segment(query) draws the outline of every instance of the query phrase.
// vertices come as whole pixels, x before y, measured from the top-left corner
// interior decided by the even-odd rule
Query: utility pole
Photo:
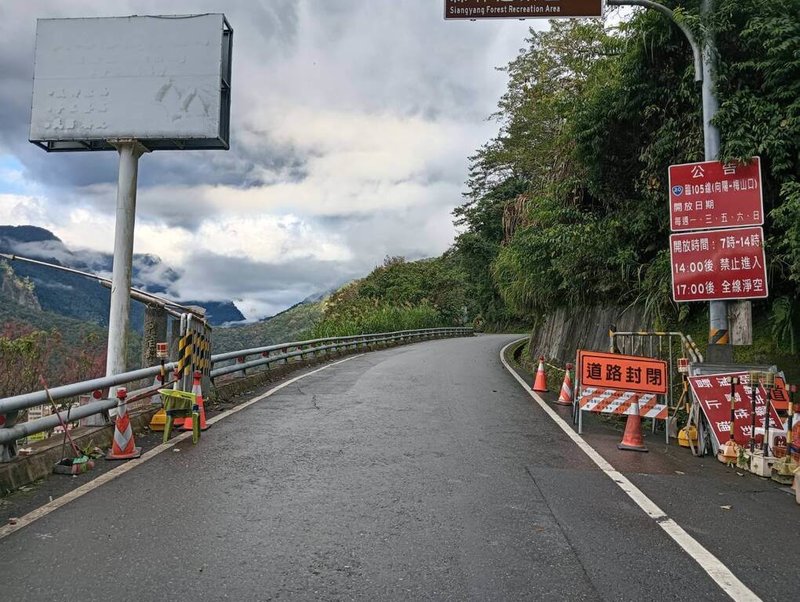
[[[702,82],[702,109],[705,161],[715,161],[719,159],[720,147],[720,134],[718,129],[712,122],[719,108],[719,104],[715,93],[717,52],[713,32],[708,32],[700,44],[692,32],[676,18],[673,11],[660,3],[650,0],[607,0],[606,4],[610,6],[640,6],[655,10],[669,17],[685,35],[693,50],[695,71],[695,81]],[[709,306],[709,341],[706,359],[711,363],[731,363],[733,358],[732,348],[730,344],[727,301],[710,301]],[[712,14],[714,9],[714,0],[701,0],[701,14],[706,17]]]

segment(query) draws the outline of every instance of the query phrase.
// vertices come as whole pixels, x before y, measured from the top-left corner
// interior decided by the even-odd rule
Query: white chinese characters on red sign
[[[724,163],[715,161],[674,165],[669,167],[670,208],[671,230],[681,231],[758,226],[764,223],[760,162],[759,157],[754,157],[752,162],[746,165],[738,163]]]
[[[703,410],[718,445],[730,440],[731,426],[731,390],[730,377],[739,376],[739,384],[735,387],[734,416],[734,440],[742,446],[749,442],[752,432],[752,390],[747,372],[690,377],[688,380],[693,394]],[[756,389],[755,410],[756,419],[755,423],[756,427],[763,427],[767,409],[767,398],[765,388],[759,384]],[[781,423],[774,407],[770,404],[770,429],[779,428]]]
[[[768,294],[765,254],[763,247],[763,230],[759,227],[675,234],[670,236],[670,248],[673,288],[673,298],[677,302],[766,298]]]

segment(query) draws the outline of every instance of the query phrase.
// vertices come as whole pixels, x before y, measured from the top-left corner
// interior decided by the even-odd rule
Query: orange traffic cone
[[[209,428],[206,422],[206,417],[204,409],[204,403],[202,393],[201,381],[202,375],[200,371],[195,371],[193,375],[193,383],[192,392],[195,396],[196,402],[199,407],[200,424],[200,428],[203,432]],[[187,431],[192,430],[192,418],[186,418],[180,430]]]
[[[106,460],[121,460],[137,458],[141,456],[141,447],[135,447],[135,443],[132,428],[127,413],[127,405],[125,400],[127,396],[127,389],[121,386],[117,391],[118,404],[112,446],[106,456]]]
[[[560,405],[573,405],[573,388],[571,374],[573,367],[569,362],[566,366],[565,377],[562,386],[560,395],[556,403]]]
[[[648,450],[644,443],[641,427],[641,419],[639,411],[639,402],[638,395],[633,395],[634,402],[629,410],[627,422],[622,441],[617,446],[620,450],[648,452]]]
[[[544,357],[540,355],[539,362],[534,384],[533,383],[532,390],[536,392],[547,392],[546,375],[544,369]]]

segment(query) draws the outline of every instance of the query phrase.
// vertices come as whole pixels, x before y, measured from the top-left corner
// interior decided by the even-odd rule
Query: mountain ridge
[[[74,274],[38,265],[14,261],[11,269],[21,281],[27,278],[33,285],[33,292],[43,310],[107,327],[110,290],[93,280]],[[59,238],[47,229],[30,225],[12,226],[0,224],[0,252],[27,257],[96,274],[105,277],[110,277],[113,260],[112,255],[83,249],[71,249]],[[169,293],[170,286],[180,278],[180,272],[167,265],[157,256],[150,254],[135,254],[133,260],[133,286],[154,294],[164,295]],[[210,323],[215,326],[245,321],[245,317],[231,301],[206,301],[176,299],[182,304],[203,306]],[[144,313],[143,305],[134,301],[131,305],[131,324],[134,330],[141,331]]]

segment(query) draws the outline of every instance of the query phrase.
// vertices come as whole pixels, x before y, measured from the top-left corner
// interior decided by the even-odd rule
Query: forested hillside
[[[548,32],[533,32],[521,54],[507,66],[508,86],[495,116],[501,126],[499,134],[473,155],[465,203],[454,212],[462,230],[454,249],[468,275],[481,314],[492,323],[537,317],[557,307],[640,303],[657,325],[669,325],[706,310],[706,303],[676,305],[670,299],[668,165],[703,160],[700,89],[694,78],[691,51],[682,33],[659,12],[641,10],[621,25],[611,27],[595,21],[552,21]],[[720,110],[716,120],[721,133],[723,159],[749,160],[761,156],[764,181],[770,300],[757,304],[755,315],[772,314],[775,337],[789,346],[798,318],[797,299],[800,272],[800,0],[719,0],[713,18],[705,22],[699,18],[699,1],[663,2],[678,9],[678,16],[701,37],[711,28],[718,33]]]
[[[105,373],[107,329],[94,324],[20,305],[4,293],[0,291],[0,398],[39,389],[39,375],[44,376],[51,387],[101,376]],[[141,336],[137,333],[131,333],[128,343],[128,365],[137,368],[140,362]]]
[[[221,327],[213,329],[213,343],[214,353],[221,353],[238,350],[254,348],[284,342],[302,340],[307,331],[315,325],[322,316],[324,301],[312,301],[299,303],[286,310],[266,319],[250,324]]]
[[[387,257],[383,265],[379,266],[363,279],[352,282],[335,292],[326,302],[323,318],[309,333],[312,337],[322,337],[457,325],[463,325],[476,310],[468,294],[468,284],[459,260],[453,253],[446,253],[441,257],[410,262],[401,257]]]

